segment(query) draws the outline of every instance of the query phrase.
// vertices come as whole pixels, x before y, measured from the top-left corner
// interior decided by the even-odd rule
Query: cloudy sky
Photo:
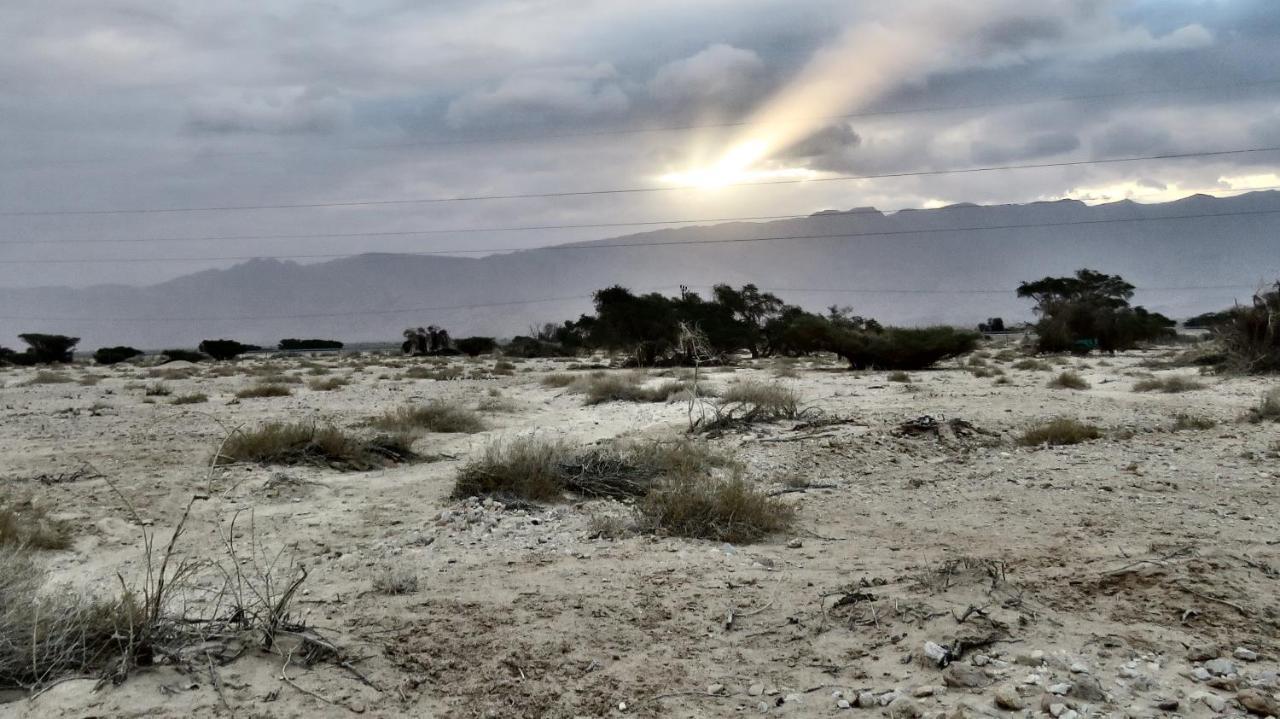
[[[625,234],[628,228],[448,232],[491,228],[782,215],[873,205],[887,210],[962,202],[1000,203],[1062,198],[1159,201],[1194,193],[1280,185],[1280,152],[979,173],[522,199],[244,210],[67,214],[63,212],[344,203],[678,186],[896,173],[1280,146],[1280,4],[1272,0],[974,0],[970,2],[815,0],[238,0],[7,0],[0,4],[0,286],[154,282],[234,261],[175,261],[170,258],[324,255],[364,252],[525,247]],[[30,260],[126,259],[120,263],[22,264]]]

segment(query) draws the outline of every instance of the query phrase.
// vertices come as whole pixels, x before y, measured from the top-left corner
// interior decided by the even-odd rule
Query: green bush
[[[221,339],[217,340],[205,340],[201,342],[198,348],[200,352],[220,361],[230,360],[248,352],[260,350],[259,346],[245,344],[232,340]]]
[[[344,347],[344,343],[336,340],[316,339],[297,339],[291,338],[281,340],[278,344],[278,349],[282,351],[325,351],[340,350]]]
[[[114,365],[145,354],[142,351],[132,347],[124,346],[117,346],[113,347],[106,347],[100,348],[94,352],[93,358],[96,363],[102,365]]]
[[[458,339],[454,343],[457,349],[468,356],[475,357],[480,355],[493,353],[497,348],[497,344],[494,338],[488,337],[475,336]]]
[[[1223,350],[1226,367],[1233,371],[1258,374],[1280,372],[1280,319],[1280,281],[1271,290],[1255,294],[1251,307],[1238,307],[1228,311],[1227,317],[1213,328],[1214,335]]]
[[[208,356],[198,352],[182,349],[167,349],[160,352],[165,362],[182,361],[197,363],[208,359]]]

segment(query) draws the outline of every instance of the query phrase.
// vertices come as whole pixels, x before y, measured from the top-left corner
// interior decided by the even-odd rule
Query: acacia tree
[[[745,345],[754,359],[766,352],[768,347],[765,330],[769,322],[779,317],[786,307],[785,303],[778,297],[770,293],[762,293],[755,284],[746,284],[739,291],[726,284],[718,284],[713,287],[713,301],[728,310],[750,335],[749,341]]]
[[[1037,324],[1037,348],[1043,352],[1071,351],[1084,354],[1095,348],[1110,352],[1132,348],[1139,342],[1155,340],[1172,332],[1177,323],[1162,315],[1151,312],[1140,306],[1129,306],[1135,287],[1117,275],[1109,275],[1089,269],[1082,269],[1069,277],[1046,277],[1038,281],[1021,283],[1017,289],[1017,296],[1035,301],[1034,311],[1041,317]]]
[[[29,347],[26,353],[32,362],[40,364],[55,363],[67,363],[73,360],[73,348],[79,343],[79,338],[60,335],[33,333],[27,333],[18,335]]]

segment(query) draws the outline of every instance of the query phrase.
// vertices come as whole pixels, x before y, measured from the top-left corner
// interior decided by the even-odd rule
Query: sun
[[[732,148],[718,161],[711,165],[673,172],[660,176],[660,181],[666,184],[704,189],[713,189],[778,179],[808,179],[816,175],[813,171],[799,167],[760,167],[769,154],[769,143],[759,139],[746,141]]]

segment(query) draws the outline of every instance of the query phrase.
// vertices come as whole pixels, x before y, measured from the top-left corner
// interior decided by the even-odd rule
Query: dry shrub
[[[1246,416],[1247,421],[1254,423],[1259,423],[1266,421],[1280,422],[1280,388],[1271,391],[1264,395],[1256,406],[1250,409]]]
[[[1044,445],[1055,446],[1072,445],[1098,439],[1103,435],[1098,427],[1070,418],[1057,418],[1030,428],[1024,432],[1018,441],[1025,446],[1039,446]]]
[[[101,674],[128,652],[142,623],[142,609],[128,592],[113,600],[84,595],[69,587],[46,588],[46,573],[38,567],[29,553],[21,551],[0,552],[0,688],[36,689],[66,676],[84,674]]]
[[[642,529],[668,535],[735,543],[749,543],[790,527],[795,517],[795,508],[778,498],[769,496],[738,475],[728,479],[704,477],[667,480],[656,487],[639,502],[638,509]]]
[[[584,394],[588,405],[592,405],[615,401],[640,402],[665,402],[669,395],[684,388],[678,382],[664,383],[657,387],[644,387],[645,377],[638,373],[622,373],[606,374],[590,375],[584,383],[575,384],[571,389],[576,392]]]
[[[1193,430],[1202,431],[1211,429],[1215,427],[1217,423],[1214,419],[1184,413],[1176,414],[1172,430],[1174,431]]]
[[[341,377],[328,377],[328,378],[309,381],[307,384],[308,388],[314,391],[334,391],[349,384],[349,380]]]
[[[1020,370],[1037,371],[1050,371],[1053,367],[1047,362],[1042,360],[1026,358],[1013,363],[1012,368]]]
[[[202,393],[193,393],[175,397],[171,400],[171,404],[178,405],[184,405],[206,403],[208,399],[207,395]]]
[[[1060,389],[1083,390],[1091,388],[1091,384],[1078,374],[1072,371],[1064,371],[1049,381],[1047,385],[1049,388]]]
[[[517,413],[520,409],[520,405],[514,401],[501,396],[489,396],[480,400],[477,405],[477,411],[481,412],[498,414],[505,413]]]
[[[574,451],[562,441],[523,437],[505,442],[495,442],[487,446],[483,454],[464,465],[457,474],[453,496],[457,498],[481,495],[513,496],[535,501],[549,501],[559,499],[564,491],[562,463],[573,457]]]
[[[772,418],[793,418],[798,415],[800,402],[798,393],[784,385],[747,380],[732,383],[720,394],[721,404],[730,404],[747,405],[762,415]]]
[[[42,507],[32,503],[30,498],[19,499],[6,493],[0,495],[0,547],[59,550],[71,547],[71,538],[70,531],[66,524],[50,517]]]
[[[494,364],[491,374],[496,375],[501,375],[505,376],[514,374],[517,368],[516,365],[508,361],[499,361]]]
[[[302,378],[294,375],[278,372],[264,375],[258,380],[260,384],[271,385],[294,385],[303,383]]]
[[[1255,293],[1251,307],[1235,307],[1227,312],[1225,321],[1213,328],[1214,335],[1222,348],[1226,366],[1231,370],[1250,373],[1280,373],[1280,281],[1268,289]]]
[[[78,383],[84,386],[96,386],[103,378],[102,376],[93,374],[87,374],[89,373],[79,376]]]
[[[433,400],[424,405],[405,407],[390,411],[370,423],[374,426],[383,430],[406,433],[419,430],[441,433],[475,433],[485,430],[484,421],[474,412],[462,407],[450,404],[442,400]]]
[[[258,384],[238,391],[235,396],[240,399],[284,397],[292,395],[292,390],[287,386],[276,384]]]
[[[544,387],[553,388],[565,388],[570,386],[577,382],[582,375],[570,373],[552,373],[543,377],[540,382]]]
[[[159,397],[168,396],[172,394],[171,388],[162,383],[154,383],[145,387],[144,395],[148,397]]]
[[[446,365],[435,368],[420,366],[415,366],[406,371],[402,376],[403,379],[430,379],[440,381],[456,380],[462,377],[464,373],[464,369],[459,366],[453,366]]]
[[[195,376],[198,372],[197,368],[193,367],[185,367],[181,368],[156,368],[150,369],[146,372],[146,376],[150,378],[174,381],[189,379]]]
[[[365,471],[417,459],[411,448],[412,440],[402,435],[385,435],[369,438],[352,435],[330,425],[272,422],[248,431],[237,431],[230,435],[215,458],[216,464],[228,464],[241,462],[282,465],[310,465],[327,466],[342,470]]]
[[[56,384],[71,383],[77,381],[72,377],[62,372],[41,370],[25,383],[27,386],[37,385]]]
[[[1165,378],[1155,378],[1143,380],[1135,384],[1133,391],[1138,392],[1152,392],[1175,393],[1204,389],[1205,385],[1191,378],[1182,376],[1173,376]]]
[[[385,566],[375,572],[371,583],[375,592],[386,595],[397,596],[412,594],[417,592],[419,588],[419,578],[417,574],[407,569]]]
[[[911,383],[912,379],[909,374],[903,371],[895,371],[887,375],[886,380],[890,382],[901,383]]]
[[[999,386],[1012,385],[1012,380],[1006,376],[1000,374],[995,380],[993,384]]]

